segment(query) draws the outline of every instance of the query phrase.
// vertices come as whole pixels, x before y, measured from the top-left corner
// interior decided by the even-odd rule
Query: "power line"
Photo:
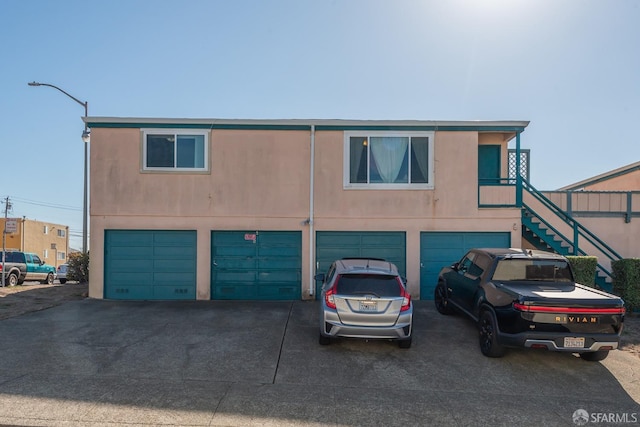
[[[77,211],[82,211],[82,208],[52,203],[48,202],[36,201],[32,200],[13,197],[13,200],[28,204],[58,209]]]

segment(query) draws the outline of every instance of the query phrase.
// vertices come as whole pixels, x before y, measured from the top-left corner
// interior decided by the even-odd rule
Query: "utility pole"
[[[8,213],[11,208],[11,204],[9,200],[9,196],[7,196],[4,202],[5,204],[5,211],[3,232],[2,245],[2,287],[5,287],[5,281],[6,273],[5,275],[6,267],[5,269],[6,253],[6,243],[7,225]]]

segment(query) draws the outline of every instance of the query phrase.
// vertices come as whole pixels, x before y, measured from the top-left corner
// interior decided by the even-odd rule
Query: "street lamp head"
[[[90,131],[86,129],[85,129],[82,134],[82,138],[83,142],[88,143],[90,140]]]
[[[31,86],[39,86],[42,84],[34,81],[33,82],[29,82],[28,85]]]

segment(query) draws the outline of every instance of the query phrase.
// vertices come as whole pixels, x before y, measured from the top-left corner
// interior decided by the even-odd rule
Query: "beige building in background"
[[[5,246],[7,250],[18,250],[37,254],[45,262],[56,267],[61,264],[66,263],[69,252],[69,228],[65,225],[51,223],[21,218],[10,218],[6,221],[16,223],[16,231],[12,233],[6,233]],[[5,230],[5,218],[0,218],[0,229]]]

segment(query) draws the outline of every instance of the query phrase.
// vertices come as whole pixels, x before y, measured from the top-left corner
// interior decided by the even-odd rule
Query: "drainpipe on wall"
[[[308,222],[309,228],[309,295],[312,296],[315,292],[315,282],[314,278],[315,274],[314,251],[314,177],[315,155],[315,125],[311,125],[310,132],[311,130],[310,143],[310,183],[309,206],[309,218]]]

